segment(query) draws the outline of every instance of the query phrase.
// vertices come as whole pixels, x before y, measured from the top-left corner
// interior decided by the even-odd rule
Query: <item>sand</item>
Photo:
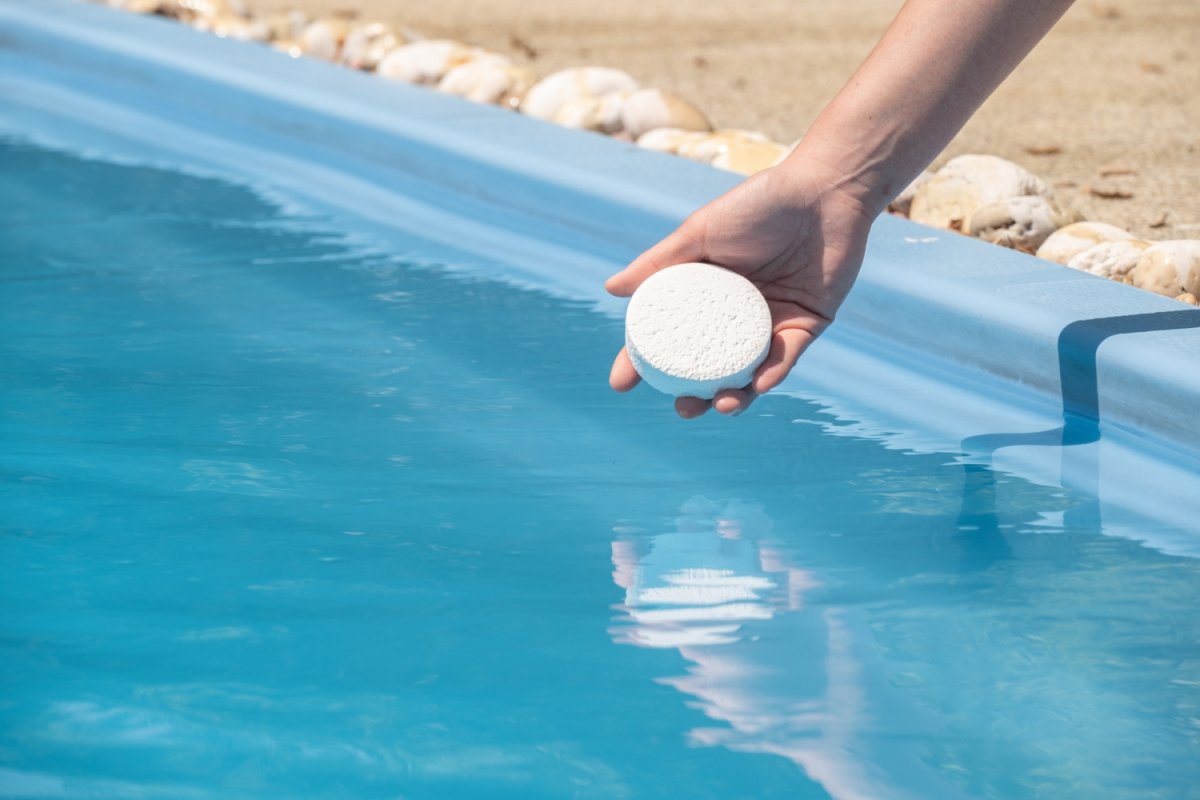
[[[718,126],[758,129],[786,144],[801,135],[866,55],[901,5],[900,0],[675,0],[600,0],[442,0],[430,3],[405,3],[392,0],[249,0],[256,13],[299,7],[315,15],[340,11],[402,25],[428,37],[452,37],[509,54],[545,74],[562,67],[594,64],[624,68],[645,84],[672,90],[696,102]],[[1195,0],[1081,0],[976,115],[934,164],[966,152],[991,153],[1019,162],[1055,185],[1058,197],[1091,219],[1112,223],[1152,239],[1200,238],[1200,3]]]

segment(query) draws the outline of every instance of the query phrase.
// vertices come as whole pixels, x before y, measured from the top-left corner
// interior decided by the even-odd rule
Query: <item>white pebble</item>
[[[599,67],[584,67],[560,70],[544,78],[529,89],[520,105],[520,112],[535,118],[551,121],[567,103],[577,98],[598,97],[614,92],[632,92],[638,88],[637,82],[625,72],[615,69]]]
[[[770,310],[762,294],[749,280],[731,271],[707,264],[691,263],[670,267],[652,275],[634,293],[626,313],[626,348],[635,369],[647,383],[665,394],[710,399],[720,390],[746,387],[769,352],[772,329]]]
[[[681,147],[690,142],[696,141],[706,135],[700,132],[690,131],[677,128],[664,127],[652,130],[636,138],[636,143],[638,147],[654,151],[672,154],[678,154]]]
[[[985,155],[963,155],[950,160],[929,179],[918,187],[912,200],[909,215],[913,221],[943,229],[964,229],[971,218],[980,208],[1015,197],[1034,195],[1050,197],[1050,190],[1039,178],[1018,165],[995,156]]]
[[[360,24],[349,31],[343,43],[340,55],[341,62],[352,68],[368,71],[374,70],[380,61],[392,50],[403,44],[403,40],[387,25],[378,22]]]
[[[518,108],[521,98],[536,79],[532,71],[525,67],[499,61],[489,58],[481,58],[457,66],[448,71],[437,85],[438,91],[463,97],[474,102],[500,105],[513,109]]]
[[[574,98],[566,102],[554,115],[553,122],[564,127],[610,134],[620,132],[622,108],[629,93],[618,91],[599,96],[583,96]]]
[[[711,131],[711,124],[703,113],[698,108],[675,95],[658,89],[643,89],[631,93],[622,105],[621,114],[622,129],[635,139],[652,130],[663,128],[672,128],[699,131]]]
[[[1072,209],[1063,209],[1053,199],[1036,195],[1028,195],[1008,198],[1000,202],[981,207],[969,219],[965,231],[971,235],[989,242],[1033,254],[1056,230],[1081,220],[1080,214]]]
[[[713,167],[749,176],[779,164],[791,153],[787,146],[771,141],[762,142],[748,140],[731,142],[711,161]]]
[[[1136,238],[1130,233],[1110,224],[1100,222],[1084,221],[1065,226],[1051,234],[1039,248],[1036,253],[1037,257],[1053,262],[1065,265],[1077,255],[1101,243],[1132,240]]]
[[[302,31],[298,41],[300,48],[304,55],[326,61],[333,61],[337,60],[343,43],[349,31],[349,25],[347,21],[337,18],[315,20]]]
[[[484,58],[506,63],[507,59],[497,54],[489,53],[481,49],[450,40],[422,40],[401,46],[391,51],[379,61],[376,67],[376,74],[386,79],[419,84],[436,84],[452,69],[459,65]]]
[[[1150,242],[1135,239],[1102,242],[1072,257],[1067,263],[1067,267],[1112,280],[1123,281],[1137,265],[1141,259],[1145,250],[1151,246]]]
[[[651,130],[637,140],[638,146],[674,153],[684,158],[709,164],[720,169],[751,175],[776,165],[790,154],[790,149],[786,146],[770,140],[764,135],[757,132],[737,129],[724,129],[711,132],[691,132],[670,128]]]
[[[702,133],[698,136],[681,141],[677,150],[678,155],[691,160],[711,164],[721,155],[728,152],[732,147],[764,143],[773,144],[765,135],[754,131],[735,129],[723,129],[708,133]]]
[[[1200,295],[1200,240],[1175,240],[1155,243],[1146,250],[1138,264],[1129,274],[1134,286],[1170,297],[1176,297],[1182,294]]]

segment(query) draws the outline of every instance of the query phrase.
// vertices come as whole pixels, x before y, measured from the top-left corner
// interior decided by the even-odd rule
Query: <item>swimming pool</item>
[[[1121,364],[1106,349],[1144,336],[1182,348],[1195,330],[1139,297],[1122,320],[1049,342],[1064,353],[1021,381],[871,328],[872,288],[792,383],[739,419],[680,423],[651,391],[616,397],[603,383],[621,325],[594,283],[675,213],[668,196],[622,210],[615,185],[599,185],[603,214],[564,204],[559,216],[536,217],[537,181],[463,192],[451,160],[421,161],[416,174],[447,174],[445,185],[411,178],[384,192],[359,163],[329,148],[324,177],[280,168],[310,161],[293,123],[257,160],[235,126],[172,108],[123,135],[105,122],[148,110],[97,75],[85,98],[54,74],[72,65],[52,49],[14,59],[12,41],[50,43],[20,8],[8,17],[0,201],[0,400],[4,473],[0,796],[319,797],[1187,797],[1200,778],[1200,565],[1187,497],[1196,497],[1195,461],[1127,420],[1062,416],[1063,398],[1039,390],[1062,375],[1069,409],[1115,407]],[[110,21],[101,9],[78,9],[93,36],[140,35],[153,20]],[[878,271],[890,252],[933,248],[887,222],[873,250]],[[707,174],[681,163],[681,197],[710,190]],[[616,146],[584,141],[584,158],[614,158]],[[1035,307],[1051,278],[1016,285]],[[288,62],[333,83],[359,77]],[[1147,382],[1148,402],[1170,403],[1171,389]],[[190,138],[152,141],[185,118]],[[1009,367],[1039,358],[1032,343]],[[349,194],[320,203],[331,185]],[[236,58],[272,57],[243,47]]]

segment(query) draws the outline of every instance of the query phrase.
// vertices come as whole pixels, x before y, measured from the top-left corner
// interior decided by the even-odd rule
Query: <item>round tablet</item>
[[[649,277],[633,294],[626,313],[626,348],[632,364],[644,381],[665,394],[710,399],[720,390],[745,387],[769,351],[772,328],[770,311],[764,297],[749,280],[724,268],[702,263],[687,263],[666,268]]]

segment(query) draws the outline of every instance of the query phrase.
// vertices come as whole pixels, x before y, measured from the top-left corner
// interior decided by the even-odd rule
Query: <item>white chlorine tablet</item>
[[[626,313],[626,348],[636,370],[647,383],[665,394],[710,399],[720,390],[745,387],[768,354],[772,329],[770,311],[764,297],[752,283],[740,275],[710,264],[688,263],[666,268],[647,279],[633,295]]]

